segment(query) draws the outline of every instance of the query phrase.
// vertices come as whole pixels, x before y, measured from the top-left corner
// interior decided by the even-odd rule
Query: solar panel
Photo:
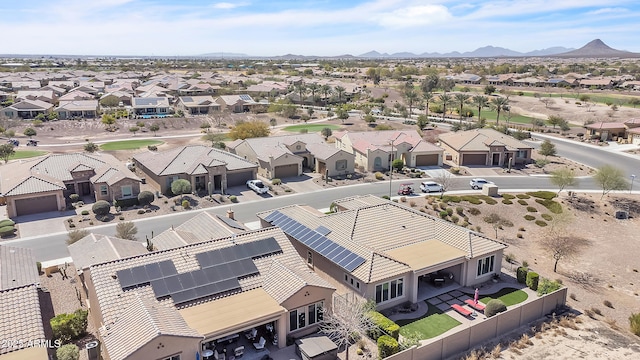
[[[196,287],[202,286],[208,284],[209,282],[206,275],[203,270],[197,270],[192,272],[192,276]]]
[[[244,95],[239,95],[240,99],[244,101],[250,101],[253,99],[248,95],[246,95],[242,94]]]
[[[173,275],[175,276],[168,277],[164,279],[165,282],[168,290],[170,294],[172,294],[183,290],[181,283],[177,275]]]
[[[171,295],[168,289],[164,279],[158,279],[153,281],[152,280],[151,285],[153,290],[156,298],[160,298]]]
[[[196,287],[195,282],[191,274],[191,272],[186,272],[188,273],[183,273],[178,275],[178,278],[181,284],[183,289],[191,289]]]
[[[321,225],[314,230],[324,236],[329,235],[327,234],[331,233],[331,230]]]
[[[125,269],[123,270],[117,271],[117,273],[116,274],[122,289],[134,286],[135,286],[135,282],[132,274],[131,269]]]
[[[131,269],[131,273],[132,271],[133,278],[136,284],[134,285],[139,285],[145,283],[149,281],[149,278],[146,271],[146,267],[143,265],[144,266],[139,266],[132,268]]]
[[[157,263],[146,264],[146,271],[150,281],[157,280],[155,279],[160,279],[163,277],[161,272],[160,265]]]
[[[174,264],[172,260],[166,260],[158,263],[162,272],[162,275],[165,277],[174,275],[178,274]]]
[[[195,289],[188,289],[179,292],[173,293],[172,292],[171,297],[175,304],[179,304],[192,301],[196,299],[197,299],[196,293]]]

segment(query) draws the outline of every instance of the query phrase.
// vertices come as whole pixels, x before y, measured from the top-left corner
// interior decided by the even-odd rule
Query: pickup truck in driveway
[[[269,190],[268,186],[267,186],[260,180],[248,180],[246,184],[247,184],[247,187],[254,191],[256,193],[262,195],[262,194],[266,194]]]

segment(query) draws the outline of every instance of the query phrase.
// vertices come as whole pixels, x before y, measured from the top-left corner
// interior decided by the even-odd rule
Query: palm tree
[[[470,99],[470,95],[465,93],[456,93],[454,96],[455,100],[458,102],[459,106],[459,110],[460,122],[462,122],[463,115],[462,112],[464,106],[468,101]]]
[[[404,92],[405,101],[409,108],[409,118],[412,118],[411,117],[413,106],[418,99],[418,94],[413,87],[412,85],[411,87],[407,87]]]
[[[498,96],[491,99],[492,106],[496,111],[497,112],[496,125],[499,125],[499,120],[500,112],[503,110],[507,109],[509,104],[509,100],[506,98]]]
[[[320,87],[320,92],[322,93],[326,104],[329,95],[333,92],[333,90],[331,86],[327,84],[325,84]]]
[[[298,92],[300,99],[300,103],[301,105],[304,104],[304,97],[307,92],[307,87],[304,83],[300,82],[300,83],[295,85],[296,91]]]
[[[453,99],[450,94],[449,96],[446,92],[441,95],[439,100],[443,107],[443,113],[442,120],[444,121],[446,113],[447,105],[453,101]]]
[[[428,118],[429,107],[430,101],[431,103],[434,99],[434,96],[432,92],[423,92],[422,96],[425,103],[426,104],[425,109],[425,114],[427,117]]]
[[[489,102],[488,98],[485,96],[481,95],[477,95],[472,97],[472,102],[478,106],[478,121],[480,121],[481,117],[481,109],[488,106]]]
[[[344,93],[346,89],[344,87],[337,85],[339,86],[334,87],[334,91],[338,94],[339,102],[340,104],[342,101],[342,96]]]
[[[308,90],[311,94],[313,103],[315,104],[316,102],[316,93],[320,90],[320,86],[319,85],[315,83],[310,83],[312,84],[308,84],[307,87]]]

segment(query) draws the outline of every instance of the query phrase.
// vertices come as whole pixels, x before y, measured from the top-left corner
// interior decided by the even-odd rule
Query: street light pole
[[[393,153],[394,149],[394,143],[395,139],[391,140],[391,152],[389,162],[389,171],[390,169],[389,176],[389,200],[391,200],[392,188],[392,176],[393,168],[392,164],[394,159]]]
[[[629,191],[630,195],[633,189],[633,186],[634,180],[636,176],[637,175],[632,174],[631,177],[631,186]]]

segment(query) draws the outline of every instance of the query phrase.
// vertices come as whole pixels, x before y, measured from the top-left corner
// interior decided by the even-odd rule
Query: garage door
[[[227,173],[227,187],[237,186],[241,185],[245,185],[247,181],[253,179],[253,171],[246,171],[242,172],[232,173]]]
[[[462,165],[486,165],[486,154],[463,154]]]
[[[52,211],[58,211],[57,200],[56,195],[52,195],[48,196],[45,196],[25,199],[15,200],[16,212],[17,216],[26,215],[37,213]]]
[[[416,158],[416,166],[437,166],[438,164],[438,158],[439,158],[438,154],[427,154],[425,155],[417,155]]]
[[[296,164],[291,164],[289,165],[284,165],[275,167],[274,172],[274,178],[278,178],[280,179],[290,177],[298,176],[298,165]]]

